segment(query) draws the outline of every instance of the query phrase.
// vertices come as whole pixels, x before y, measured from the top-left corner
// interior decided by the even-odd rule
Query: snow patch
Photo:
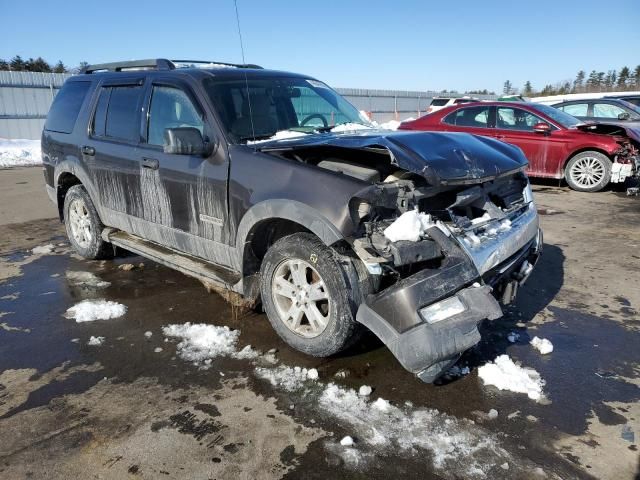
[[[85,300],[68,309],[65,314],[65,318],[75,319],[77,323],[94,321],[99,320],[107,320],[120,317],[126,313],[127,309],[125,305],[116,302],[103,300]]]
[[[212,358],[223,356],[230,356],[236,353],[236,344],[241,331],[233,330],[226,326],[221,327],[213,325],[203,324],[192,324],[188,322],[184,324],[174,324],[161,328],[165,336],[179,338],[180,340],[177,346],[177,353],[180,358],[198,365],[204,363],[206,366],[210,364]]]
[[[0,138],[0,168],[41,165],[42,164],[40,140],[10,139]]]
[[[105,340],[105,337],[101,336],[91,336],[88,342],[87,341],[87,345],[92,346],[102,346]]]
[[[264,139],[256,140],[251,140],[247,141],[247,145],[256,144],[269,141],[286,139],[295,138],[307,135],[307,134],[299,131],[289,130],[282,130],[277,132],[272,136],[268,138]]]
[[[552,343],[548,339],[544,338],[540,338],[536,336],[530,341],[531,345],[543,355],[545,355],[552,352],[554,347]]]
[[[351,123],[346,123],[338,125],[332,128],[331,132],[337,133],[344,132],[351,132],[359,130],[370,130],[374,127],[358,123],[353,123],[349,122]]]
[[[277,386],[291,392],[302,388],[307,381],[316,381],[318,378],[318,372],[315,368],[309,369],[298,367],[279,366],[275,368],[268,368],[256,367],[255,372],[258,377],[269,381],[273,386]]]
[[[491,385],[496,387],[500,390],[506,390],[518,393],[525,393],[530,398],[537,401],[543,396],[543,387],[545,383],[541,378],[539,373],[530,368],[524,368],[514,363],[508,355],[500,355],[494,361],[481,366],[478,370],[478,375],[483,381],[485,385]]]
[[[112,283],[102,280],[94,274],[90,272],[78,271],[66,271],[66,277],[70,285],[80,287],[86,287],[99,289],[108,287]]]
[[[54,246],[52,244],[48,244],[46,245],[38,246],[32,249],[32,253],[35,255],[47,255],[53,253]]]

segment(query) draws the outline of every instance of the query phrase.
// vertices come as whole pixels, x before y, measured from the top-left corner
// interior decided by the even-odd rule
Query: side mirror
[[[207,156],[212,153],[212,145],[204,140],[201,133],[197,128],[191,127],[181,127],[177,128],[167,128],[164,132],[164,152],[169,154],[184,155],[192,155]]]
[[[619,119],[617,120],[623,120],[621,121],[629,120],[631,116],[628,112],[623,112],[619,114],[617,118]]]
[[[539,122],[533,126],[533,130],[535,133],[544,134],[548,134],[552,131],[550,125],[544,122]]]

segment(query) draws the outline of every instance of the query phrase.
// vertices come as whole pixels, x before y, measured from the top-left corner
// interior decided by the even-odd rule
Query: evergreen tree
[[[530,96],[533,92],[532,86],[530,81],[526,81],[523,92],[525,96]]]
[[[597,89],[598,83],[598,73],[594,70],[592,70],[586,82],[586,86],[588,91],[593,91]]]
[[[17,55],[11,59],[10,62],[10,69],[14,71],[23,71],[25,68],[25,63],[23,59],[22,59],[20,55]]]
[[[3,59],[0,59],[0,71],[4,71],[9,70],[9,63]]]
[[[61,60],[59,60],[57,64],[54,66],[52,71],[55,73],[65,73],[67,70],[65,66]]]
[[[622,90],[624,90],[627,86],[630,76],[630,71],[628,67],[624,66],[620,71],[618,77],[617,83],[617,87]]]
[[[640,65],[637,65],[634,70],[634,80],[635,88],[640,88]]]
[[[585,75],[586,75],[584,71],[580,70],[577,74],[573,84],[573,91],[576,92],[581,92],[584,87]]]
[[[507,95],[512,93],[513,89],[512,85],[509,79],[504,82],[503,89],[503,93]]]

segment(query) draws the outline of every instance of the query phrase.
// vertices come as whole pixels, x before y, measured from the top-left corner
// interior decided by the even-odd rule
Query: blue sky
[[[496,1],[463,1],[434,2],[406,0],[384,1],[327,0],[299,2],[275,0],[238,0],[246,60],[266,67],[300,72],[315,76],[336,87],[383,88],[416,90],[467,89],[486,88],[499,91],[507,78],[518,88],[528,79],[536,87],[572,78],[579,69],[603,71],[640,64],[640,3],[636,0],[609,2],[586,0],[571,2],[541,0],[522,2]],[[241,60],[233,0],[194,1],[190,0],[114,0],[99,2],[67,0],[57,2],[0,0],[2,23],[0,58],[42,56],[52,63],[60,59],[72,67],[84,59],[92,63],[150,57],[209,59],[236,62]]]

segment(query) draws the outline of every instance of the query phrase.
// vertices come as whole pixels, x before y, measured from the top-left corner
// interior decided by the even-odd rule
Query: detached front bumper
[[[493,320],[502,316],[502,310],[495,295],[515,295],[518,286],[526,280],[541,251],[542,238],[534,208],[533,215],[525,215],[522,223],[506,236],[512,238],[510,244],[501,243],[501,255],[473,255],[459,243],[436,228],[428,231],[429,236],[438,243],[445,255],[442,265],[435,269],[426,269],[400,281],[377,294],[369,295],[359,308],[356,317],[357,321],[365,325],[384,342],[405,369],[415,374],[425,382],[433,382],[459,358],[460,354],[478,343],[481,337],[477,327],[480,322],[486,319]],[[437,314],[426,319],[426,311],[433,311]],[[451,309],[448,305],[458,306]]]

